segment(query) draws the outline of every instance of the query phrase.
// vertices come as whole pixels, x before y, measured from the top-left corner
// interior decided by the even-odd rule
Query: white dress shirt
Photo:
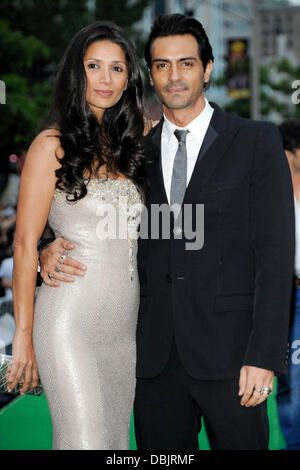
[[[175,129],[184,130],[189,130],[186,140],[187,156],[187,184],[188,186],[202,144],[213,114],[214,110],[210,105],[205,97],[205,107],[201,113],[185,127],[179,127],[170,122],[164,114],[164,123],[162,128],[161,141],[161,149],[162,169],[166,195],[170,204],[170,194],[174,160],[178,147],[178,141],[174,134]]]

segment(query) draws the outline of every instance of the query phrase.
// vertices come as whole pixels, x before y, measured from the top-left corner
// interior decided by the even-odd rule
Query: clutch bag
[[[0,354],[0,392],[11,393],[9,394],[18,395],[20,392],[20,388],[22,388],[22,384],[17,384],[17,385],[14,389],[9,392],[7,390],[6,375],[12,363],[12,356],[4,355],[5,354]],[[31,390],[27,390],[26,394],[29,395],[40,396],[43,392],[43,388],[39,378],[39,381],[38,386]]]

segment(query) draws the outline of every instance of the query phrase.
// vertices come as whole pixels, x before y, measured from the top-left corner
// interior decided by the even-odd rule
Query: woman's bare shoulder
[[[45,154],[54,156],[60,158],[63,156],[63,152],[60,141],[60,131],[56,128],[49,128],[40,132],[35,138],[31,144],[29,151],[38,151],[37,152],[41,151]]]

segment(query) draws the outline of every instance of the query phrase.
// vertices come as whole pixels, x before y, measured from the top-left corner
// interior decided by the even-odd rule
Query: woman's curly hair
[[[71,41],[58,66],[56,78],[53,105],[46,121],[41,129],[57,128],[59,132],[59,137],[64,156],[58,159],[61,166],[56,172],[57,180],[56,187],[64,191],[69,201],[76,201],[84,197],[87,193],[87,182],[83,177],[88,174],[88,179],[96,177],[100,166],[105,163],[109,172],[122,174],[134,183],[144,200],[147,191],[146,166],[143,144],[144,121],[143,104],[143,88],[138,61],[135,50],[126,33],[114,23],[106,21],[99,21],[89,25],[78,32]],[[128,85],[121,98],[114,106],[105,110],[103,117],[100,124],[86,101],[87,82],[84,66],[84,56],[88,47],[96,41],[108,40],[120,46],[126,55],[128,74]]]

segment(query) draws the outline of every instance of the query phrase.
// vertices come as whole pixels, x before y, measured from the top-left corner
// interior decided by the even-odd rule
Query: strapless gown
[[[76,277],[74,283],[62,283],[56,288],[41,284],[35,303],[33,342],[40,376],[49,406],[53,429],[53,449],[124,450],[129,449],[129,428],[135,390],[136,343],[135,339],[139,300],[139,284],[136,259],[137,249],[136,231],[139,221],[141,198],[136,188],[130,180],[116,180],[100,178],[89,182],[87,196],[77,202],[67,202],[65,193],[56,190],[51,207],[48,220],[56,236],[62,236],[74,243],[75,248],[65,253],[88,266],[84,277]],[[116,235],[106,239],[103,233],[110,228]],[[124,234],[124,222],[127,229],[126,238]]]

